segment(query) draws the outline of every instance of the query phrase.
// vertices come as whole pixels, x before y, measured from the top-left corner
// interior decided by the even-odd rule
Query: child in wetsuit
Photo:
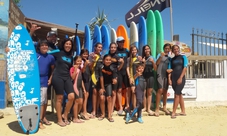
[[[73,80],[73,86],[75,94],[75,98],[73,110],[74,111],[73,114],[74,119],[73,117],[73,123],[82,123],[85,121],[83,121],[79,119],[78,120],[78,115],[82,108],[83,100],[83,94],[85,93],[85,89],[84,84],[82,80],[82,76],[81,69],[82,60],[81,56],[76,56],[74,59],[74,65],[70,70],[70,74]]]
[[[107,100],[108,106],[107,104],[108,110],[108,118],[109,122],[114,122],[114,121],[111,114],[112,114],[112,89],[115,84],[117,84],[117,78],[116,69],[113,68],[111,64],[111,56],[107,54],[103,58],[103,64],[104,65],[100,66],[99,71],[100,80],[98,82],[99,87],[100,105],[101,110],[102,114],[98,119],[99,120],[103,120],[105,116],[105,99],[107,99]]]
[[[139,123],[143,123],[142,117],[141,112],[142,114],[143,102],[144,96],[145,84],[145,80],[142,74],[143,74],[144,68],[144,64],[139,63],[138,65],[137,63],[136,69],[136,73],[133,77],[135,80],[135,86],[136,102],[136,106],[130,116],[130,113],[127,113],[126,116],[126,122],[127,124],[136,113],[137,112],[138,116],[137,114],[137,119]]]

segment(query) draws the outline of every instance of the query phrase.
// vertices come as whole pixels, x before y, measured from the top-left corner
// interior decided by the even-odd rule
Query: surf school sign
[[[187,79],[185,83],[185,85],[182,91],[183,98],[196,98],[197,96],[197,80],[195,79]],[[172,86],[169,86],[167,94],[167,98],[169,99],[173,99],[174,97],[174,92],[172,88]]]
[[[140,22],[139,21],[140,16],[144,16],[145,17],[147,16],[147,12],[150,10],[154,11],[156,10],[160,11],[160,12],[164,10],[165,8],[170,7],[170,1],[168,0],[140,0],[127,14],[126,12],[125,19],[126,23],[129,28],[131,22],[134,21],[136,23]]]

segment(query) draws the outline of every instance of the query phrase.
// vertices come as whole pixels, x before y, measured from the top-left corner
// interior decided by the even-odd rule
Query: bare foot
[[[44,127],[42,123],[39,123],[39,128],[41,129],[45,129],[45,125]]]
[[[73,121],[71,122],[76,123],[83,123],[85,122],[79,119],[73,119]]]

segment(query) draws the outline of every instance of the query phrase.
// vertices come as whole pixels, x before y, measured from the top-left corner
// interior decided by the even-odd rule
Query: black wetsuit
[[[168,72],[167,74],[168,64],[170,63],[170,59],[167,54],[166,56],[164,56],[161,58],[159,59],[161,59],[159,65],[157,67],[157,77],[158,85],[158,89],[163,89],[168,90]],[[159,53],[158,57],[159,55],[158,60],[160,56],[160,55]]]
[[[75,92],[74,91],[73,86],[70,74],[70,69],[73,65],[73,60],[72,55],[64,51],[61,51],[59,52],[52,54],[55,58],[56,60],[55,65],[56,63],[55,71],[54,69],[52,80],[52,84],[54,88],[57,95],[63,95],[65,90],[67,94]]]
[[[187,57],[184,55],[178,55],[171,59],[171,63],[168,64],[170,64],[169,67],[170,68],[173,70],[171,74],[172,86],[173,89],[176,95],[181,95],[185,84],[185,76],[183,76],[182,81],[182,83],[178,85],[177,82],[177,81],[179,78],[184,68],[187,67],[188,63]]]
[[[119,71],[118,72],[118,82],[120,83],[124,83],[125,87],[130,87],[129,82],[129,81],[126,70],[127,66],[127,59],[129,56],[129,51],[127,49],[123,48],[124,49],[117,48],[117,49],[116,53],[119,57],[124,59],[124,64],[121,70]],[[119,84],[119,88],[122,88],[122,84]]]
[[[108,66],[102,65],[99,70],[99,76],[102,77],[103,77],[105,90],[105,95],[107,96],[111,96],[112,94],[112,80],[117,77],[117,75],[115,69],[111,66],[113,65]],[[98,82],[101,88],[100,79],[99,82]]]
[[[82,77],[86,91],[89,92],[91,80],[91,72],[89,66],[90,65],[87,65],[84,72],[82,72]],[[85,60],[83,60],[83,66],[85,64]]]
[[[112,62],[112,64],[111,62],[112,67],[116,73],[118,78],[118,66],[121,64],[117,61],[121,58],[115,53],[111,54],[110,52],[109,54],[112,58],[111,57]],[[122,82],[117,82],[117,84],[113,85],[113,88],[111,89],[116,90],[120,88],[121,88],[122,84]]]
[[[154,79],[153,66],[152,62],[150,60],[151,57],[154,61],[154,58],[151,56],[149,57],[144,58],[146,59],[144,72],[143,73],[143,77],[145,78],[146,84],[146,89],[153,88],[154,84]]]

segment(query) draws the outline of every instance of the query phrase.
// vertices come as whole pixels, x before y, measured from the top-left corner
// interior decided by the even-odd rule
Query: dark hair
[[[84,54],[86,51],[89,55],[89,51],[85,48],[83,49],[81,49],[80,55],[81,57],[83,53]]]
[[[36,47],[36,51],[39,52],[40,52],[40,47],[42,44],[46,44],[48,47],[49,45],[47,40],[40,40],[37,45]]]
[[[118,44],[117,46],[116,42],[111,42],[109,46],[109,55],[110,53],[110,49],[112,44],[114,44],[117,48]]]
[[[103,59],[104,61],[106,57],[111,57],[111,55],[107,54],[106,53],[103,57]]]
[[[136,46],[135,45],[131,45],[130,47],[129,56],[129,64],[132,65],[132,52],[133,48],[136,48],[138,53],[138,50]]]
[[[94,47],[97,48],[99,46],[97,45],[102,45],[102,43],[98,42],[97,42]],[[94,48],[94,50],[95,50],[95,49]]]
[[[71,39],[67,38],[63,40],[61,46],[61,50],[64,50],[65,52],[64,47],[66,42],[70,41],[72,45],[71,49],[68,53],[71,55],[73,55],[73,46],[74,48],[73,41]]]
[[[136,68],[141,67],[139,66],[145,67],[143,63],[138,63],[136,66]]]
[[[73,60],[76,61],[78,59],[82,59],[82,57],[78,55],[76,56],[75,56]]]
[[[142,57],[143,59],[146,55],[145,52],[145,48],[148,47],[149,47],[150,51],[150,56],[151,54],[151,47],[150,49],[149,45],[144,45],[142,49]]]
[[[177,45],[173,45],[171,49],[172,49],[172,51],[173,53],[173,49],[176,47],[178,47],[179,50],[181,48]]]
[[[171,50],[171,44],[167,43],[165,45],[164,43],[163,49],[164,51],[165,47],[169,46]]]

